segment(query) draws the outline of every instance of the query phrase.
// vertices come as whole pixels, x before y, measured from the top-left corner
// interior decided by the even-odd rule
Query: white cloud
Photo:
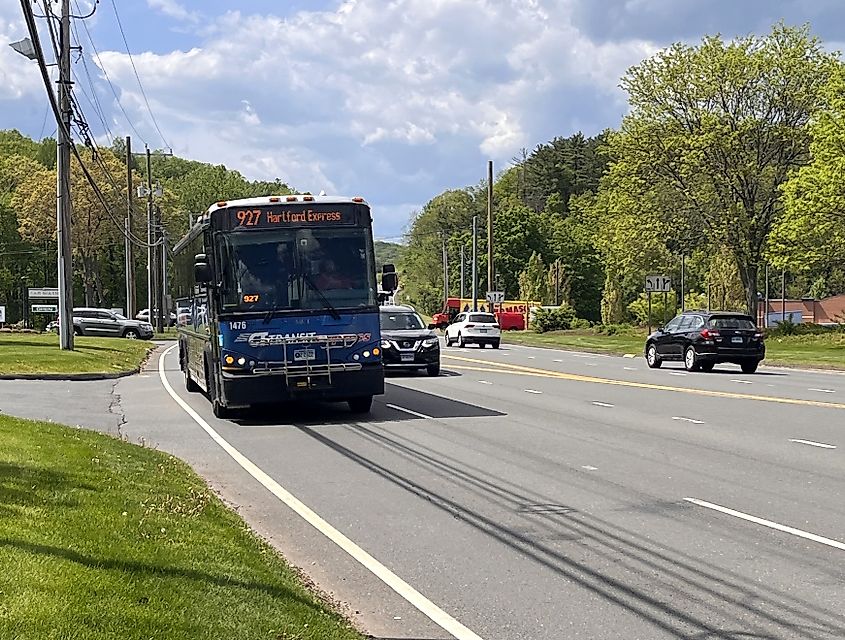
[[[159,11],[165,15],[181,21],[194,23],[199,20],[199,16],[197,12],[188,11],[185,7],[175,0],[147,0],[147,4],[151,8]]]
[[[37,64],[33,61],[29,60],[9,47],[10,43],[18,41],[28,36],[19,8],[13,12],[8,4],[4,9],[0,9],[0,102],[17,100],[24,98],[28,100],[36,97],[46,99],[45,90]]]

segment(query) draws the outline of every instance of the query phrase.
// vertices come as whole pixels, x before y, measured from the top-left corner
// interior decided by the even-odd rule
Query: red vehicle
[[[495,305],[496,309],[494,312],[502,330],[522,330],[526,329],[528,311],[530,307],[539,305],[539,303],[532,303],[524,301],[505,301],[499,305]],[[459,312],[472,310],[473,304],[472,299],[448,298],[444,310],[433,315],[433,324],[438,328],[445,328]],[[477,310],[484,312],[489,311],[488,303],[484,300],[478,300]]]

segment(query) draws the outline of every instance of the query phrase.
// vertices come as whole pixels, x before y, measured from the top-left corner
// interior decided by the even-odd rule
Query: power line
[[[123,114],[133,132],[146,144],[144,137],[138,132],[124,108],[113,84],[102,61],[99,53],[93,41],[90,31],[87,26],[86,22],[83,21],[82,23],[87,35],[88,39],[97,60],[98,66],[103,73],[108,84],[116,100],[118,107]],[[79,12],[79,6],[77,0],[73,1]]]
[[[106,116],[98,97],[88,65],[86,57],[80,46],[79,57],[77,63],[80,59],[91,91],[90,99],[78,79],[78,74],[74,73],[77,78],[77,85],[89,101],[97,114],[100,121],[103,125],[104,131],[108,133],[110,141],[114,141],[115,137],[108,124]],[[75,23],[71,21],[71,25],[77,41],[81,46],[81,40],[78,29]],[[94,9],[96,10],[96,3]]]
[[[125,35],[116,5],[115,1],[111,0],[112,5],[120,32],[135,76],[149,114],[154,125],[166,148],[171,148],[164,136],[159,126],[153,113],[148,99],[139,75]]]

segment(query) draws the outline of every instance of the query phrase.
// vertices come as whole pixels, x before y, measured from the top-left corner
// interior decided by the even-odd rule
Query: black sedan
[[[380,307],[382,360],[386,368],[425,369],[429,376],[437,376],[440,372],[440,351],[439,338],[433,330],[426,327],[421,318],[411,307],[396,305]]]
[[[682,361],[688,371],[711,371],[717,363],[733,363],[739,365],[744,373],[754,373],[765,356],[764,336],[757,328],[753,319],[748,315],[737,313],[689,311],[677,316],[665,326],[648,336],[645,346],[645,355],[648,367],[659,368],[664,361]]]

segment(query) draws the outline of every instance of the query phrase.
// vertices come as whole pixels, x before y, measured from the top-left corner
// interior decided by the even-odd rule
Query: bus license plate
[[[401,354],[401,361],[404,362],[413,362],[414,360],[414,354]]]
[[[313,360],[316,358],[315,349],[302,349],[294,351],[294,361],[306,361]]]

